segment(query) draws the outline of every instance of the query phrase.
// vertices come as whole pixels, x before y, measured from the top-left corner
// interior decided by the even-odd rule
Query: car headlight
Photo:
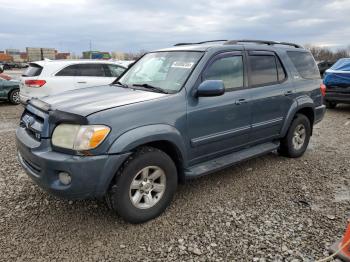
[[[110,128],[106,126],[100,125],[85,125],[63,124],[59,124],[55,129],[52,136],[52,144],[58,147],[80,151],[93,149],[102,143],[110,132]]]

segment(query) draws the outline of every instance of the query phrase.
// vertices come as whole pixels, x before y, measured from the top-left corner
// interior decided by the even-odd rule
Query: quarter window
[[[77,66],[79,65],[71,65],[63,69],[56,74],[56,76],[75,76],[76,74]]]
[[[218,59],[210,65],[205,74],[204,80],[223,80],[224,84],[226,90],[231,90],[237,88],[243,87],[244,78],[243,75],[243,60],[242,56],[234,56],[230,57],[226,57]]]
[[[316,64],[311,54],[312,53],[307,52],[289,51],[287,53],[292,62],[297,70],[301,77],[308,79],[320,79],[320,73]]]

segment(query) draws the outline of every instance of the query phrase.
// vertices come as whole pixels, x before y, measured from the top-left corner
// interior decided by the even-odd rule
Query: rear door
[[[293,101],[292,97],[294,92],[294,85],[289,81],[287,81],[287,76],[286,71],[278,56],[274,52],[268,51],[248,51],[248,58],[249,87],[254,90],[251,97],[252,111],[252,130],[250,140],[253,143],[268,141],[275,137],[278,137],[281,131],[284,118]]]
[[[114,80],[110,81],[110,77],[106,76],[106,72],[103,64],[97,63],[85,63],[83,64],[78,64],[77,67],[75,82],[75,88],[78,89],[80,88],[96,86],[109,84]]]

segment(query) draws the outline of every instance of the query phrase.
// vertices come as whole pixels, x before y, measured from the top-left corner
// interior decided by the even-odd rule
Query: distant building
[[[83,53],[83,59],[102,59],[106,60],[111,59],[111,56],[109,52],[92,51],[86,51],[84,52]]]
[[[12,56],[9,55],[4,53],[0,53],[0,61],[5,62],[9,62],[13,61],[13,60]]]
[[[21,52],[20,54],[20,58],[24,61],[28,61],[28,57],[26,52]]]
[[[28,57],[28,61],[30,62],[33,61],[38,61],[46,59],[49,59],[54,60],[55,58],[56,50],[53,48],[34,48],[28,47],[27,46],[26,51]]]
[[[57,53],[55,54],[55,58],[56,60],[65,59],[69,59],[71,58],[71,54],[69,53]]]
[[[0,49],[0,54],[4,54],[5,52],[6,51],[1,51]]]
[[[23,62],[20,56],[20,50],[18,49],[6,49],[6,54],[12,57],[14,59],[11,61],[18,62]]]

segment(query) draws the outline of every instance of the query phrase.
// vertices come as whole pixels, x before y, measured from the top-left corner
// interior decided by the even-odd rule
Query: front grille
[[[21,119],[20,126],[24,128],[29,136],[38,141],[40,141],[42,132],[43,130],[44,123],[44,119],[41,117],[37,115],[30,112],[31,111],[26,110],[23,114]]]

